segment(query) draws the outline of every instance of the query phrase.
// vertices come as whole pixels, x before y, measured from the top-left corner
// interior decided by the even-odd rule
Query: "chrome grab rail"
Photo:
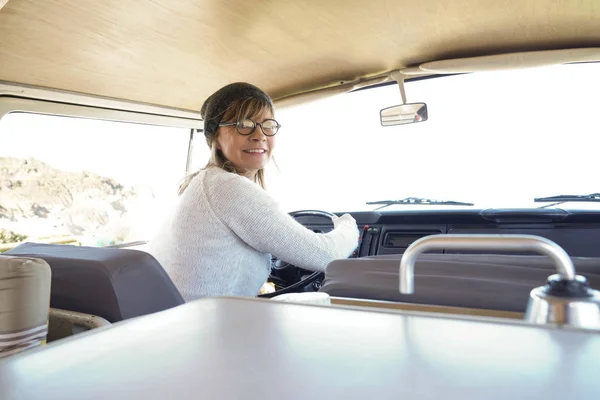
[[[558,244],[545,238],[533,235],[507,234],[441,234],[437,235],[430,235],[419,239],[412,243],[404,253],[401,260],[399,270],[399,289],[402,294],[414,294],[414,268],[417,256],[428,251],[445,249],[450,250],[490,250],[513,251],[530,251],[549,256],[556,265],[557,272],[564,280],[574,280],[576,275],[574,266],[569,256]]]

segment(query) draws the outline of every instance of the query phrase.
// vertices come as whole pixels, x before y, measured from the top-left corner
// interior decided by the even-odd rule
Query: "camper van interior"
[[[215,399],[394,398],[503,399],[507,398],[598,399],[600,395],[600,188],[595,179],[598,155],[600,71],[600,2],[596,0],[423,0],[299,0],[295,1],[245,0],[0,0],[0,399]],[[348,258],[335,259],[322,271],[310,271],[273,253],[270,276],[256,296],[207,297],[188,302],[148,246],[179,201],[178,186],[187,175],[205,167],[212,151],[207,145],[201,107],[215,90],[234,82],[251,82],[272,98],[279,127],[273,160],[265,167],[266,190],[300,225],[322,236],[334,229],[334,218],[350,213],[360,230],[357,247]]]

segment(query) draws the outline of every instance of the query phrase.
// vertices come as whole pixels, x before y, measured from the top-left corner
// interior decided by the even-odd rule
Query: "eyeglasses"
[[[220,123],[219,126],[235,126],[238,134],[245,136],[251,135],[255,130],[257,125],[260,126],[262,131],[265,136],[274,136],[278,131],[281,126],[276,120],[272,119],[265,119],[262,123],[256,122],[250,119],[244,119],[238,122],[228,123]]]

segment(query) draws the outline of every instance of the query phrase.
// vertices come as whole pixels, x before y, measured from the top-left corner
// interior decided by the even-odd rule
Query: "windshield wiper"
[[[424,198],[412,197],[402,199],[398,200],[384,200],[369,202],[365,203],[368,205],[383,205],[374,210],[379,210],[392,205],[402,204],[403,205],[450,205],[469,206],[473,206],[473,203],[469,203],[456,201],[440,200],[436,200]]]
[[[537,198],[534,199],[534,202],[549,202],[553,203],[538,208],[545,208],[561,204],[568,202],[600,202],[600,193],[593,193],[586,195],[559,195],[547,197]]]

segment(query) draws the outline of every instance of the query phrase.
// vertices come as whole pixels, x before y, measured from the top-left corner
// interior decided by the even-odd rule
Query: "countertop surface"
[[[409,312],[368,311],[341,307],[283,303],[262,299],[213,298],[191,302],[169,310],[123,322],[56,342],[0,361],[0,399],[237,399],[433,399],[514,399],[518,398],[555,399],[600,399],[600,334],[596,332],[539,327],[511,321],[494,321],[465,317],[456,319]]]

